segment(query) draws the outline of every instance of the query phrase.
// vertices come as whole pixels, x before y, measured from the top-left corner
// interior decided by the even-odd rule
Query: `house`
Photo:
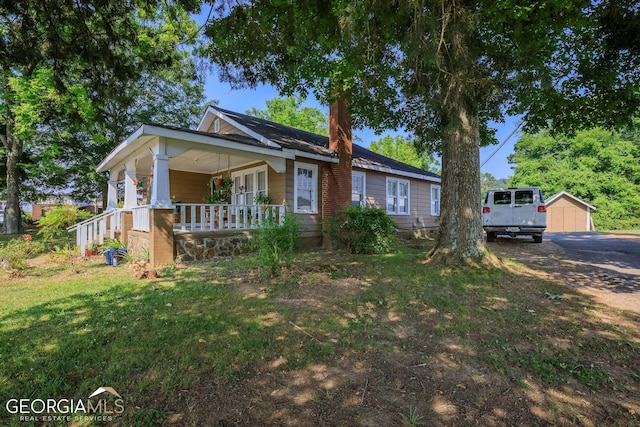
[[[596,208],[588,203],[565,191],[562,191],[553,195],[546,200],[547,214],[547,232],[564,232],[591,231],[595,230],[591,214]]]
[[[322,241],[323,220],[334,215],[338,208],[352,203],[383,208],[389,213],[402,232],[425,233],[436,228],[440,209],[440,176],[380,155],[351,142],[346,106],[335,103],[330,110],[332,135],[325,137],[254,117],[212,106],[208,107],[196,131],[161,125],[144,124],[110,153],[98,166],[97,172],[109,172],[107,211],[72,228],[77,231],[77,241],[83,254],[86,243],[93,240],[101,241],[106,236],[119,236],[134,252],[143,247],[148,249],[152,263],[159,264],[175,260],[190,260],[237,253],[243,240],[269,216],[279,222],[287,211],[302,217],[303,237],[316,245]],[[230,200],[203,203],[204,198],[218,191],[212,180],[216,177],[225,177],[232,183]],[[118,183],[124,179],[124,206],[118,209]],[[263,197],[261,203],[256,203],[256,195]]]
[[[37,221],[46,215],[48,211],[58,207],[64,206],[68,207],[77,206],[83,210],[96,214],[102,212],[101,204],[96,199],[93,204],[87,203],[81,203],[73,200],[67,196],[52,196],[32,204],[31,213],[32,211],[32,220]]]

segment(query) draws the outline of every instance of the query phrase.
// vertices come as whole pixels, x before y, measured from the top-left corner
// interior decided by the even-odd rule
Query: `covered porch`
[[[174,236],[197,233],[241,234],[271,223],[282,223],[285,213],[285,176],[287,159],[294,157],[280,148],[242,135],[225,135],[153,125],[143,125],[111,153],[97,168],[98,172],[108,172],[107,208],[105,213],[71,227],[69,231],[76,231],[76,242],[82,255],[91,242],[102,243],[106,237],[118,238],[129,246],[131,252],[147,249],[153,264],[160,264],[173,261],[175,255]],[[231,189],[223,201],[216,192],[214,178],[225,178]]]

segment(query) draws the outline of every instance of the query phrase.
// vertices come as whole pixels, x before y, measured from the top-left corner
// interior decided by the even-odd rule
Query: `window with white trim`
[[[237,171],[232,173],[233,186],[232,187],[232,203],[239,205],[253,205],[256,194],[261,193],[267,195],[268,193],[267,173],[268,169],[267,164],[254,168]]]
[[[358,172],[354,171],[352,174],[352,205],[366,206],[366,174],[363,172]]]
[[[438,185],[431,184],[431,216],[439,216],[440,214],[441,189],[442,188]]]
[[[304,213],[317,213],[318,207],[317,199],[318,195],[318,165],[295,162],[294,165],[294,208],[295,212]]]
[[[410,203],[409,196],[409,190],[410,188],[408,180],[387,177],[386,182],[386,209],[388,214],[393,214],[408,215]]]

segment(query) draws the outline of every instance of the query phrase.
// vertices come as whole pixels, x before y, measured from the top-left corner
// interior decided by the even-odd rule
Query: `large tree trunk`
[[[458,115],[443,132],[441,223],[437,243],[430,254],[432,258],[448,264],[459,264],[463,262],[478,262],[484,257],[484,244],[482,234],[481,208],[480,203],[479,122],[477,113],[467,110],[464,105],[459,105]]]
[[[449,264],[474,263],[480,261],[484,255],[484,247],[481,224],[479,147],[480,142],[478,105],[476,87],[477,81],[472,64],[474,63],[469,50],[470,36],[468,32],[468,11],[459,6],[452,6],[451,21],[445,28],[445,38],[448,42],[446,52],[443,56],[443,64],[447,72],[442,73],[441,87],[442,151],[442,195],[440,231],[436,245],[430,254],[431,258]]]
[[[480,199],[480,174],[479,151],[480,140],[479,123],[479,95],[483,92],[480,86],[481,79],[474,65],[479,60],[473,56],[479,53],[473,47],[474,33],[472,8],[464,1],[449,3],[447,14],[443,10],[440,66],[441,66],[439,93],[441,106],[442,134],[442,195],[440,231],[436,245],[429,255],[432,260],[439,260],[445,264],[477,263],[484,258],[484,242],[482,236],[482,225]]]
[[[23,147],[23,141],[13,133],[14,125],[13,117],[9,114],[7,118],[5,135],[2,136],[2,141],[7,151],[6,166],[6,179],[7,191],[6,195],[7,203],[4,214],[4,226],[3,230],[4,234],[10,234],[19,233],[21,226],[20,193],[19,186],[19,162],[22,155]]]

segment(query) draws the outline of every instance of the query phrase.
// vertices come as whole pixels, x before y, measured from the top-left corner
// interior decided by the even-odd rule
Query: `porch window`
[[[238,205],[252,205],[256,194],[259,193],[267,194],[268,190],[268,179],[267,166],[263,165],[258,167],[239,171],[232,173],[232,178],[234,183],[232,189],[232,203]]]
[[[388,177],[386,181],[386,196],[387,214],[400,214],[405,215],[409,214],[409,181],[401,179],[393,178]]]
[[[441,187],[438,185],[433,185],[432,183],[431,188],[431,215],[434,216],[439,216],[440,214],[440,201]]]
[[[366,174],[363,172],[352,172],[352,205],[359,205],[364,207],[366,204]]]
[[[294,167],[294,208],[295,212],[304,213],[317,213],[318,173],[318,167],[317,165],[295,162]]]

